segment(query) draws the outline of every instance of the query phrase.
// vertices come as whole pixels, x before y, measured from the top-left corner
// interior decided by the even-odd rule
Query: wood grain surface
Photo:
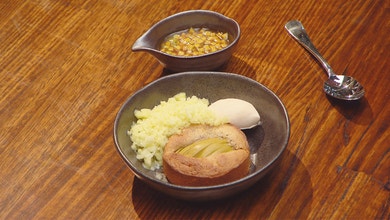
[[[390,52],[390,28],[389,1],[383,0],[304,0],[259,0],[216,1],[196,0],[178,1],[108,0],[1,0],[0,6],[0,219],[315,219],[390,219],[390,104]],[[229,63],[219,71],[238,73],[256,80],[269,88],[279,96],[287,108],[291,124],[291,138],[279,166],[254,186],[239,195],[220,201],[197,203],[179,201],[151,189],[136,178],[117,153],[113,140],[113,121],[120,107],[129,96],[145,85],[168,73],[151,54],[131,52],[132,43],[156,22],[170,15],[190,9],[204,9],[216,11],[234,19],[241,25],[242,37]],[[336,72],[354,76],[364,85],[366,92],[365,98],[357,102],[342,102],[327,97],[321,90],[326,76],[320,65],[284,31],[284,24],[293,18],[302,21],[312,40]]]

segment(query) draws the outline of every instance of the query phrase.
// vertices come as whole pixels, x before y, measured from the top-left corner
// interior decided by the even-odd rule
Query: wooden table
[[[263,1],[238,0],[227,3],[223,1],[189,0],[185,1],[99,0],[74,1],[66,0],[3,0],[0,4],[0,167],[0,219],[257,219],[390,219],[390,131],[389,127],[390,107],[389,45],[390,27],[389,1],[383,0],[320,1],[312,0],[301,1],[285,0]],[[247,191],[228,199],[200,204],[180,201],[153,190],[136,178],[117,153],[113,140],[113,122],[119,108],[132,93],[167,73],[150,54],[132,52],[131,47],[134,41],[154,23],[170,15],[189,9],[206,9],[219,12],[238,21],[241,27],[242,36],[234,55],[221,71],[237,73],[255,79],[275,92],[285,104],[291,121],[291,137],[280,166]],[[341,102],[327,97],[321,89],[326,75],[319,64],[286,33],[283,24],[292,19],[301,20],[313,41],[336,72],[352,75],[364,85],[366,92],[365,98],[358,102]]]

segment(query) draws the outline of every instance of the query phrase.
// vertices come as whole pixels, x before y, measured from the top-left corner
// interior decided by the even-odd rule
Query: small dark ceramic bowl
[[[155,57],[166,68],[174,72],[187,71],[215,70],[227,62],[231,56],[234,48],[238,42],[240,37],[240,28],[237,22],[234,20],[216,12],[204,10],[191,10],[175,14],[164,19],[155,24],[146,32],[142,36],[136,40],[132,47],[132,51],[144,51],[149,53]],[[199,56],[183,57],[169,55],[160,51],[159,48],[164,38],[173,33],[191,28],[208,28],[212,30],[228,33],[231,43],[224,49],[211,53]]]
[[[114,140],[118,151],[120,155],[137,177],[150,186],[162,192],[174,197],[186,200],[199,201],[218,199],[233,195],[246,189],[251,186],[259,180],[276,165],[287,145],[290,132],[290,126],[287,112],[281,100],[271,91],[261,84],[249,78],[236,74],[216,72],[186,72],[165,76],[149,84],[132,95],[123,105],[120,109],[116,117],[114,127]],[[219,99],[226,98],[237,98],[245,100],[253,104],[260,115],[262,124],[255,128],[245,131],[250,147],[251,153],[250,157],[252,162],[250,173],[245,177],[236,181],[224,184],[206,187],[190,187],[175,185],[161,179],[162,170],[154,171],[147,170],[143,167],[141,162],[136,159],[136,154],[131,148],[132,141],[126,132],[131,128],[132,123],[136,121],[134,114],[134,109],[151,108],[157,105],[163,100],[166,100],[180,92],[184,92],[189,96],[195,95],[200,98],[207,98],[211,103]]]

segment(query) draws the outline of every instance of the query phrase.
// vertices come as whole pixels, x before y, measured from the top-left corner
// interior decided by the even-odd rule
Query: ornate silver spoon
[[[314,46],[300,21],[293,20],[288,22],[285,27],[289,34],[296,40],[308,51],[319,61],[324,68],[328,75],[328,80],[324,84],[324,92],[329,95],[336,98],[344,100],[357,100],[363,97],[365,92],[362,85],[352,77],[343,75],[336,75],[333,71],[331,67]]]

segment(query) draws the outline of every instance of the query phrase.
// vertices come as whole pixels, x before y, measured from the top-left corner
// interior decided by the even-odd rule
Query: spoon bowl
[[[353,77],[342,75],[334,75],[330,77],[329,77],[327,81],[324,83],[324,89],[325,93],[326,93],[333,97],[344,100],[357,100],[363,97],[365,92],[363,88]]]
[[[339,75],[335,74],[330,66],[315,47],[311,41],[303,26],[301,22],[296,20],[288,22],[285,27],[289,34],[297,41],[319,61],[327,73],[328,75],[328,80],[324,84],[324,92],[328,95],[338,99],[345,100],[357,100],[363,97],[365,93],[363,87],[357,80],[352,77],[343,75]]]

